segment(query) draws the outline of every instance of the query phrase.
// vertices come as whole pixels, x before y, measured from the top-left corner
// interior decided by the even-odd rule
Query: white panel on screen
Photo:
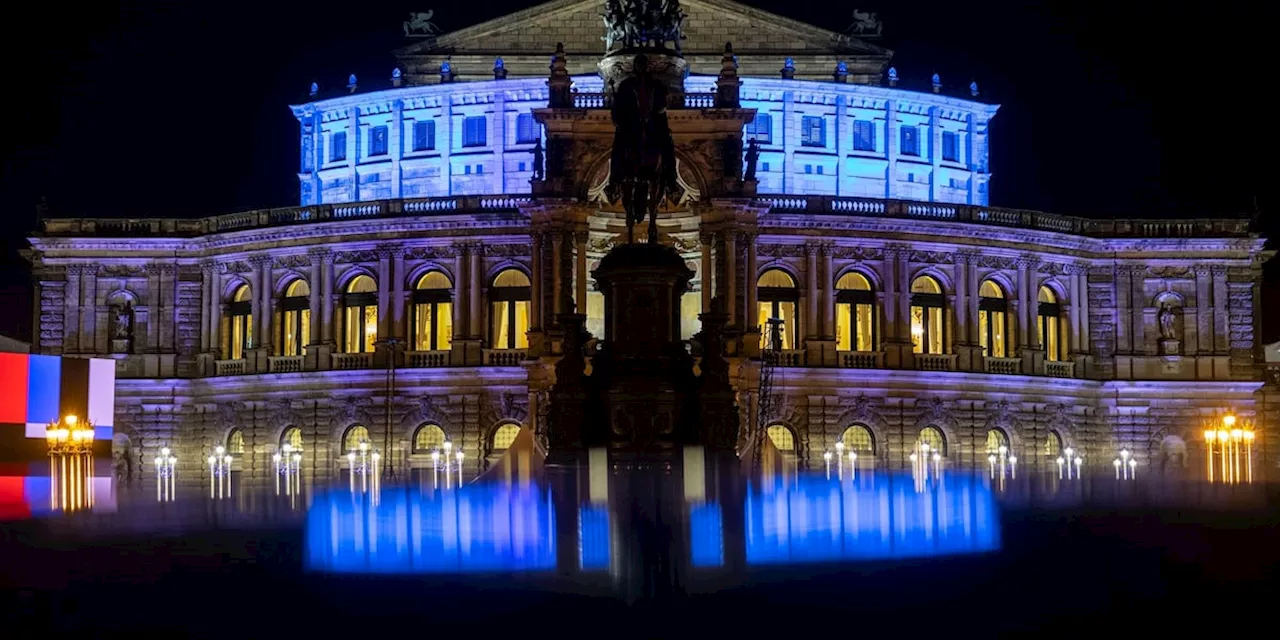
[[[101,428],[114,426],[114,403],[115,361],[106,359],[90,359],[89,364],[88,419],[97,427]]]

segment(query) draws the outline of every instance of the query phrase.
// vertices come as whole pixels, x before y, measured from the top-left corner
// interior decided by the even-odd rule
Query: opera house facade
[[[720,303],[729,316],[727,342],[745,440],[762,431],[788,458],[815,468],[839,441],[864,467],[903,468],[922,442],[951,467],[983,467],[1001,445],[1033,468],[1047,469],[1070,447],[1090,466],[1107,467],[1122,448],[1152,471],[1179,472],[1203,459],[1202,423],[1228,409],[1259,423],[1265,451],[1275,434],[1263,412],[1265,392],[1258,340],[1260,266],[1270,256],[1246,219],[1096,219],[989,206],[988,126],[998,112],[972,84],[897,71],[876,41],[827,31],[726,0],[683,1],[684,93],[673,96],[669,112],[684,196],[659,214],[658,231],[696,274],[681,304],[682,332],[697,356],[698,315]],[[271,478],[273,456],[287,444],[303,452],[303,474],[319,479],[342,475],[350,451],[367,442],[396,470],[431,468],[431,453],[450,441],[471,477],[495,462],[523,429],[540,436],[562,346],[558,315],[577,310],[600,337],[604,303],[590,274],[610,247],[626,241],[622,213],[601,194],[608,175],[609,87],[599,64],[606,51],[603,1],[559,0],[456,32],[413,40],[397,52],[400,66],[375,82],[354,78],[312,89],[293,110],[299,125],[298,206],[196,218],[46,218],[31,238],[39,353],[114,358],[117,368],[116,450],[128,474],[163,445],[173,448],[192,482],[215,447],[225,447],[243,478]]]

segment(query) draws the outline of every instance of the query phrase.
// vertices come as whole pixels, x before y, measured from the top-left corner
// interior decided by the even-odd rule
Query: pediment
[[[682,0],[681,5],[686,14],[684,50],[686,57],[720,55],[726,41],[732,42],[739,56],[792,56],[841,54],[852,57],[865,56],[888,59],[892,52],[868,42],[810,25],[730,0]],[[444,54],[461,55],[548,55],[562,42],[570,55],[604,54],[603,0],[555,0],[543,4],[434,38],[410,44],[399,50],[398,57],[407,58]]]

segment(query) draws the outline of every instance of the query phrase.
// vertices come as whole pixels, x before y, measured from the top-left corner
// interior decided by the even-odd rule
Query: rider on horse
[[[622,199],[628,215],[628,227],[644,219],[646,214],[653,217],[664,196],[681,193],[676,178],[674,144],[668,124],[666,109],[668,92],[666,86],[649,72],[647,55],[639,54],[634,59],[633,76],[626,79],[616,89],[612,104],[612,118],[616,129],[611,159],[610,182],[606,192],[611,201]],[[650,241],[657,236],[651,218]]]

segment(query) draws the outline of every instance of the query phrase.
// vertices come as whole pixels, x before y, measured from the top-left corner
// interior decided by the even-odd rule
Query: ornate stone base
[[[634,75],[634,57],[642,52],[647,58],[650,73],[665,84],[671,97],[684,96],[684,79],[688,74],[688,64],[683,57],[660,50],[632,48],[620,50],[604,57],[598,64],[599,74],[607,91],[620,85],[623,80]]]
[[[1158,342],[1158,346],[1159,354],[1163,356],[1177,356],[1181,355],[1181,340],[1174,338],[1161,338]]]

